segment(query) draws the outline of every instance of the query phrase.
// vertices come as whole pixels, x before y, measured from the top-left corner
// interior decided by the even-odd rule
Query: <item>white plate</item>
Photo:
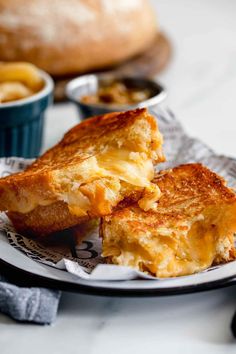
[[[194,275],[162,280],[143,280],[117,281],[90,281],[82,280],[75,276],[65,271],[54,268],[34,261],[9,244],[5,232],[0,231],[0,258],[2,265],[9,269],[12,269],[19,280],[27,280],[27,278],[35,283],[39,286],[47,286],[60,289],[74,291],[105,295],[122,295],[126,296],[133,295],[137,296],[160,295],[169,295],[179,293],[193,292],[210,289],[233,284],[236,273],[236,261],[223,265],[220,267],[207,272],[199,273]]]
[[[200,291],[233,284],[236,280],[236,261],[212,269],[208,271],[189,276],[160,280],[146,280],[106,281],[84,280],[68,272],[54,268],[31,259],[18,249],[10,245],[4,231],[0,231],[0,258],[3,269],[7,268],[7,274],[14,274],[16,280],[31,280],[38,285],[83,292],[106,295],[133,295],[137,296],[154,295],[167,295],[181,293]],[[162,168],[189,162],[201,162],[226,178],[232,187],[236,187],[236,160],[223,156],[218,156],[203,143],[188,136],[184,131],[181,125],[169,110],[163,110],[159,109],[153,113],[158,116],[159,126],[164,136],[165,140],[164,148],[168,163],[165,163]]]

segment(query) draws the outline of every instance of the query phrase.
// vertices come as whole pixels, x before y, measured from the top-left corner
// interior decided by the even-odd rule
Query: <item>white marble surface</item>
[[[231,335],[229,327],[231,318],[236,308],[236,285],[228,288],[202,293],[160,298],[106,298],[84,295],[64,293],[62,298],[56,323],[52,326],[43,327],[31,325],[17,324],[0,314],[0,354],[57,353],[85,353],[89,354],[144,353],[209,353],[236,353],[236,344]],[[167,71],[159,77],[169,92],[168,103],[182,122],[189,133],[202,139],[219,153],[236,157],[236,106],[235,102],[236,82],[236,0],[153,0],[154,5],[158,10],[161,25],[168,33],[174,45],[174,59]],[[72,105],[59,105],[49,111],[46,130],[45,148],[55,143],[62,135],[64,131],[76,123],[76,111]]]

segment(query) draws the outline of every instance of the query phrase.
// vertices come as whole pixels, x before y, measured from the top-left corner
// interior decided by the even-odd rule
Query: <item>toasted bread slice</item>
[[[120,265],[130,266],[143,271],[147,271],[158,277],[172,277],[200,272],[215,263],[227,262],[234,259],[236,255],[234,245],[233,234],[236,230],[236,195],[231,189],[227,188],[223,179],[200,164],[187,164],[157,174],[153,182],[158,185],[162,193],[158,203],[157,209],[145,212],[135,203],[128,205],[109,216],[104,217],[101,224],[101,234],[103,238],[103,256],[108,258],[110,262]]]
[[[44,235],[73,226],[89,218],[102,216],[110,213],[113,209],[123,198],[128,196],[135,191],[144,191],[140,202],[143,207],[148,209],[150,196],[153,203],[157,200],[160,193],[156,185],[150,182],[154,175],[153,163],[164,161],[162,150],[162,137],[159,131],[155,118],[148,113],[146,109],[138,109],[122,113],[112,113],[89,119],[76,126],[65,135],[61,142],[47,152],[24,171],[7,177],[0,180],[0,211],[7,211],[10,218],[18,231],[27,233],[29,235]]]

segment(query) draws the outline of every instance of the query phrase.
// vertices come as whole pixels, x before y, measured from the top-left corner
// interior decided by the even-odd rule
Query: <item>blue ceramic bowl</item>
[[[111,112],[120,111],[124,111],[133,109],[146,107],[149,108],[153,107],[159,104],[166,98],[167,94],[164,88],[157,81],[147,78],[143,77],[139,77],[123,76],[111,73],[102,73],[98,74],[90,74],[81,76],[72,80],[67,84],[66,88],[66,92],[67,98],[71,101],[75,103],[78,109],[80,118],[85,119],[92,116],[99,115]],[[114,79],[119,79],[125,82],[132,84],[133,87],[142,88],[142,89],[149,88],[153,95],[148,99],[133,105],[120,105],[98,104],[86,104],[81,101],[81,98],[85,95],[93,94],[96,93],[100,84],[105,81],[113,80]]]
[[[19,156],[27,158],[37,157],[41,151],[43,133],[44,119],[44,114],[46,109],[52,102],[52,97],[54,85],[53,81],[49,75],[42,71],[40,71],[45,84],[42,90],[35,94],[27,98],[0,104],[0,157]]]

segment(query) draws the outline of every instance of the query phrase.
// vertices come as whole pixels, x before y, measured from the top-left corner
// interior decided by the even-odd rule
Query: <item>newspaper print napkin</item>
[[[104,260],[101,256],[101,240],[98,235],[98,226],[95,221],[84,228],[80,226],[74,228],[64,236],[68,243],[58,246],[45,246],[16,233],[9,221],[4,213],[0,213],[0,229],[5,232],[10,244],[29,257],[34,260],[53,267],[67,271],[83,279],[91,280],[128,280],[137,278],[152,279],[158,279],[149,275],[127,267],[105,264]],[[209,147],[199,140],[188,136],[184,131],[180,123],[169,109],[164,109],[159,107],[151,112],[158,118],[159,128],[164,137],[164,149],[167,160],[167,162],[157,166],[158,170],[172,167],[181,164],[191,162],[200,162],[207,166],[214,171],[223,176],[231,187],[236,188],[236,160],[225,156],[216,155]],[[27,160],[20,158],[2,158],[0,161],[0,176],[3,177],[12,173],[23,170],[33,160]],[[81,234],[86,235],[81,242]]]

